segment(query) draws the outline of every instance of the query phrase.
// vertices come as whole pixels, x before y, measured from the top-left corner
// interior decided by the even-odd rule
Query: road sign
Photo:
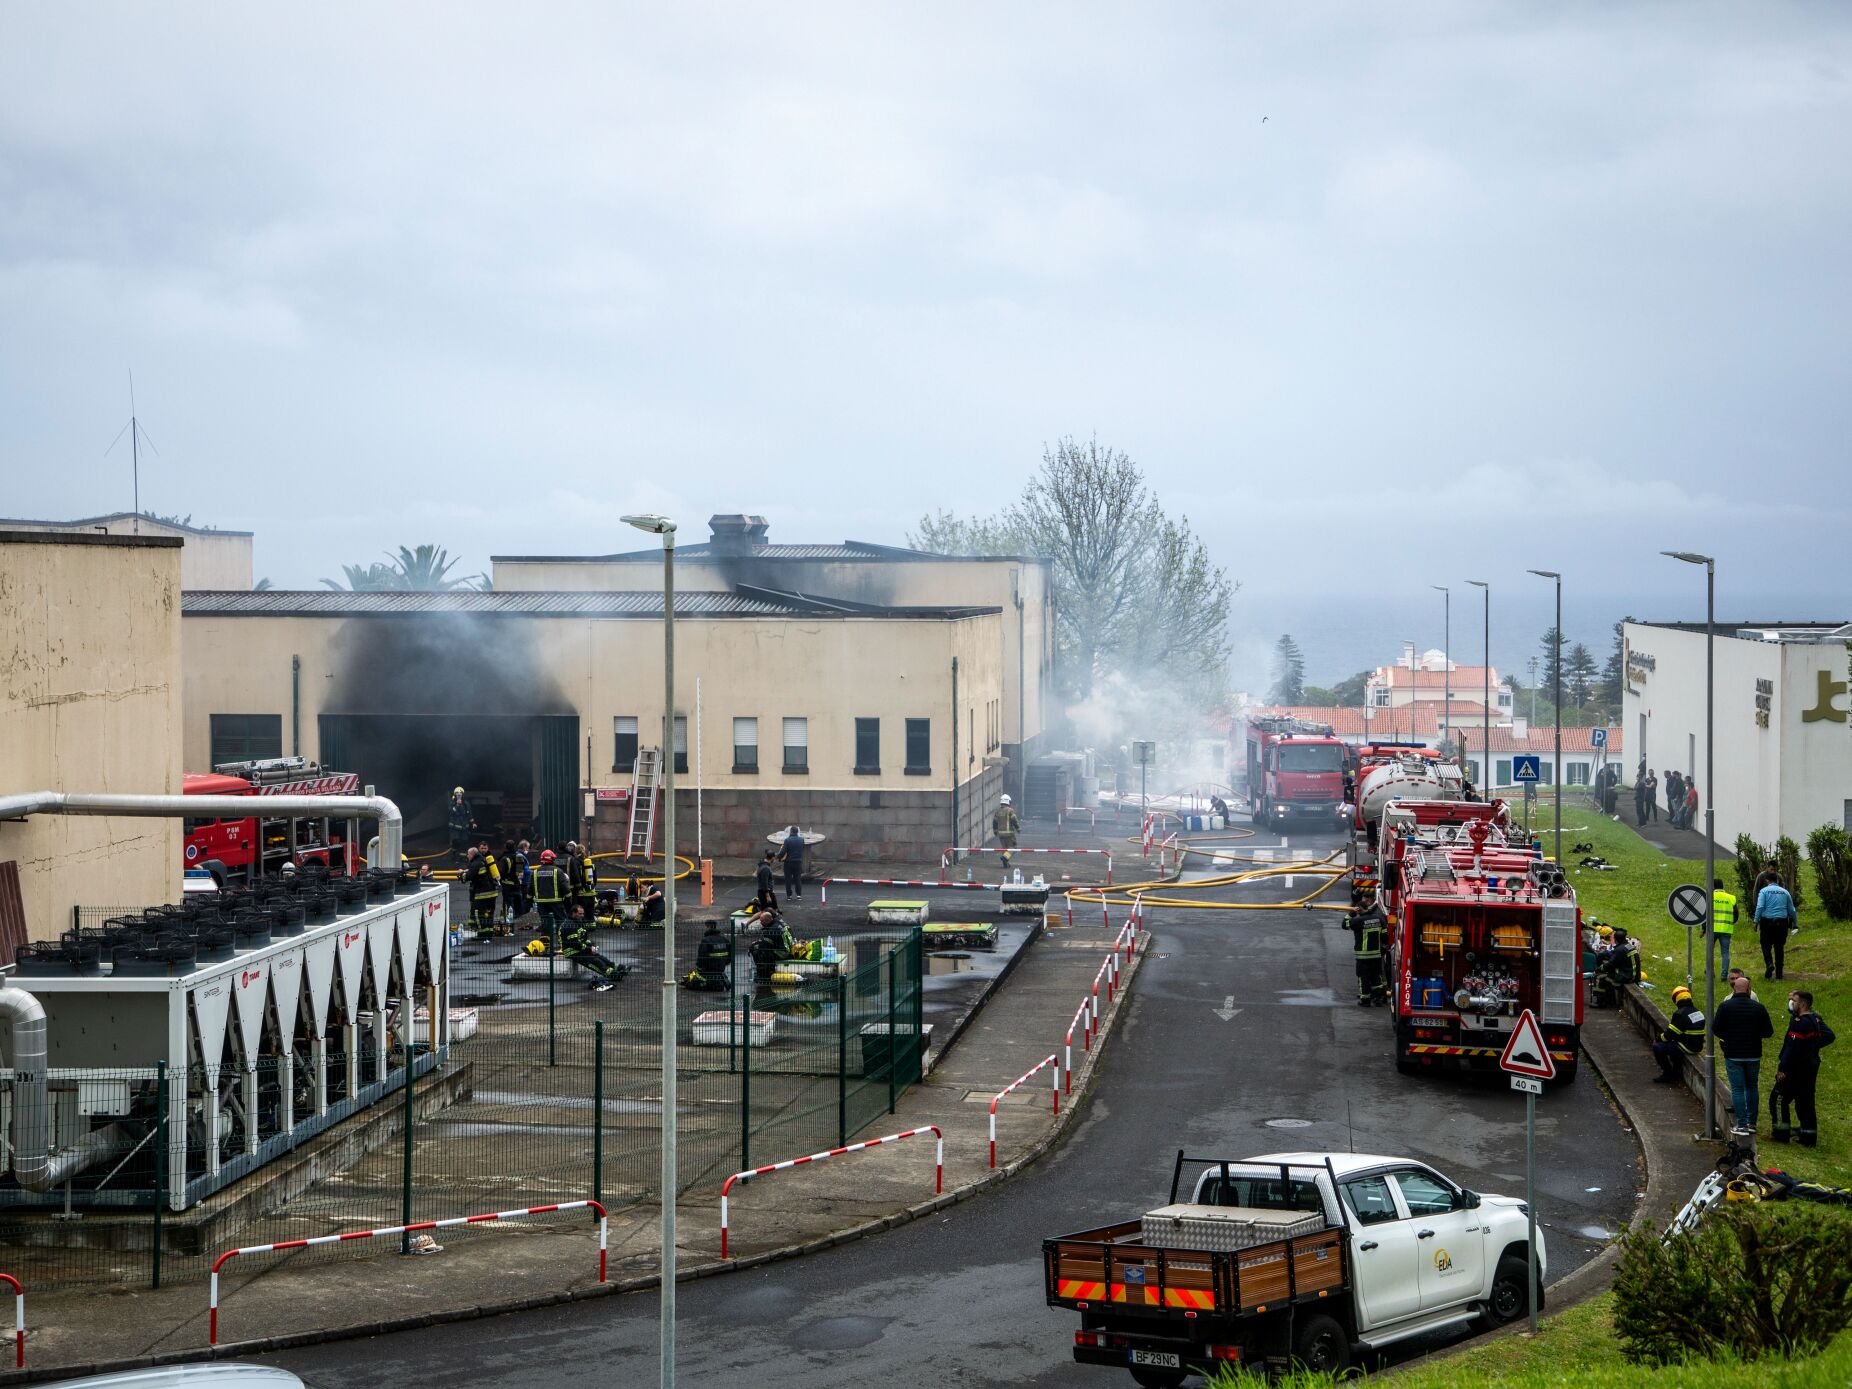
[[[1700,885],[1684,884],[1673,890],[1667,900],[1667,911],[1677,923],[1689,927],[1701,926],[1705,921],[1707,908],[1706,893]]]
[[[1513,1091],[1535,1095],[1540,1095],[1543,1090],[1543,1081],[1526,1076],[1514,1075],[1510,1077],[1510,1086]]]
[[[1516,755],[1513,761],[1513,780],[1518,783],[1537,783],[1541,778],[1540,755]]]
[[[1608,732],[1606,728],[1597,727],[1591,729],[1591,746],[1595,749],[1605,749],[1608,742]]]
[[[1134,740],[1131,744],[1132,759],[1136,765],[1149,766],[1155,763],[1156,742],[1147,740]]]
[[[1500,1058],[1500,1067],[1508,1074],[1546,1080],[1554,1079],[1556,1073],[1554,1065],[1535,1015],[1527,1008],[1519,1018]]]

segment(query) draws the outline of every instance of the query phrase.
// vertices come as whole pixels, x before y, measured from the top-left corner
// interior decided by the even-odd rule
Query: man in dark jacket
[[[1705,1031],[1705,1015],[1695,1007],[1691,990],[1682,985],[1674,988],[1671,996],[1674,1008],[1660,1039],[1653,1043],[1652,1050],[1662,1074],[1654,1079],[1658,1083],[1672,1083],[1681,1079],[1681,1057],[1696,1057],[1701,1053]]]
[[[779,857],[783,864],[784,887],[788,897],[801,897],[801,885],[806,847],[806,842],[797,825],[793,824],[783,842]]]
[[[1778,1057],[1776,1078],[1770,1097],[1773,1139],[1786,1143],[1790,1135],[1790,1106],[1799,1125],[1793,1134],[1804,1147],[1817,1145],[1815,1092],[1820,1064],[1820,1051],[1836,1039],[1833,1031],[1813,1009],[1813,996],[1806,990],[1797,990],[1789,995],[1788,1006],[1790,1016],[1787,1031]]]
[[[1773,1026],[1766,1008],[1750,995],[1750,979],[1740,974],[1732,980],[1733,994],[1718,1007],[1713,1025],[1717,1047],[1724,1059],[1730,1087],[1732,1108],[1737,1134],[1753,1134],[1757,1125],[1759,1097],[1759,1072],[1764,1041],[1773,1035]]]
[[[771,906],[775,909],[777,904],[773,890],[775,881],[774,854],[773,850],[766,850],[756,869],[756,888],[761,897],[769,897]]]

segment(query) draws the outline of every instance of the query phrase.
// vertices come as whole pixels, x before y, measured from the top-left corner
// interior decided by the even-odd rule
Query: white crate
[[[1324,1218],[1314,1213],[1180,1203],[1145,1213],[1142,1223],[1142,1242],[1156,1247],[1214,1252],[1232,1252],[1289,1238],[1315,1234],[1325,1228]]]
[[[692,1044],[703,1046],[724,1046],[741,1045],[748,1037],[750,1046],[761,1046],[770,1042],[775,1029],[776,1013],[753,1011],[744,1015],[744,1025],[739,1014],[718,1010],[700,1014],[692,1021]]]
[[[459,1007],[448,1010],[449,1027],[447,1036],[450,1042],[460,1042],[474,1036],[478,1030],[479,1020],[478,1009],[471,1007]],[[414,1045],[429,1045],[429,1010],[419,1009],[414,1016],[412,1031]]]

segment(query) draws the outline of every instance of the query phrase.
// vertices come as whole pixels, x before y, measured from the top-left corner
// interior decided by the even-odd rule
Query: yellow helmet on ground
[[[527,944],[525,948],[526,953],[531,956],[544,956],[548,951],[548,946],[546,941],[539,939],[532,939]]]

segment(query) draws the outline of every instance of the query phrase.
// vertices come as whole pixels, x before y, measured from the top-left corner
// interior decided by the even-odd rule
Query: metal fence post
[[[414,1120],[414,1050],[412,1035],[413,1020],[408,1016],[406,1021],[402,1047],[405,1073],[402,1145],[402,1225],[409,1225],[413,1219],[412,1206]],[[401,1233],[401,1254],[409,1253],[410,1233]],[[437,1021],[433,1018],[432,1025],[434,1030]]]
[[[741,1105],[742,1119],[741,1142],[741,1170],[752,1167],[750,1155],[751,1128],[751,1053],[750,1020],[753,997],[750,991],[746,994],[744,1011],[745,1025],[741,1040]],[[740,1000],[738,994],[730,994],[731,1017],[741,1017]]]
[[[151,1288],[158,1289],[161,1285],[162,1242],[163,1236],[163,1211],[166,1200],[169,1125],[168,1120],[168,1087],[167,1060],[157,1060],[157,1107],[151,1257]]]
[[[888,957],[887,1021],[888,1043],[888,1095],[890,1116],[896,1112],[898,1087],[897,1078],[900,1050],[897,1028],[897,1002],[896,997],[898,974],[898,950],[891,950]],[[866,1067],[866,1045],[864,1041],[864,1071]]]
[[[592,1193],[593,1200],[602,1206],[603,1130],[604,1054],[605,1021],[599,1018],[594,1025],[593,1152],[593,1170]]]
[[[556,1066],[556,1011],[555,990],[556,964],[560,946],[559,924],[555,920],[551,925],[548,958],[548,1019],[549,1067]]]
[[[913,1067],[910,1074],[910,1083],[922,1079],[924,1072],[923,980],[924,968],[923,929],[915,927],[910,934],[911,955],[912,1025],[915,1051]]]
[[[836,978],[836,993],[838,1009],[838,1121],[839,1132],[838,1147],[847,1144],[847,981],[839,972]]]

